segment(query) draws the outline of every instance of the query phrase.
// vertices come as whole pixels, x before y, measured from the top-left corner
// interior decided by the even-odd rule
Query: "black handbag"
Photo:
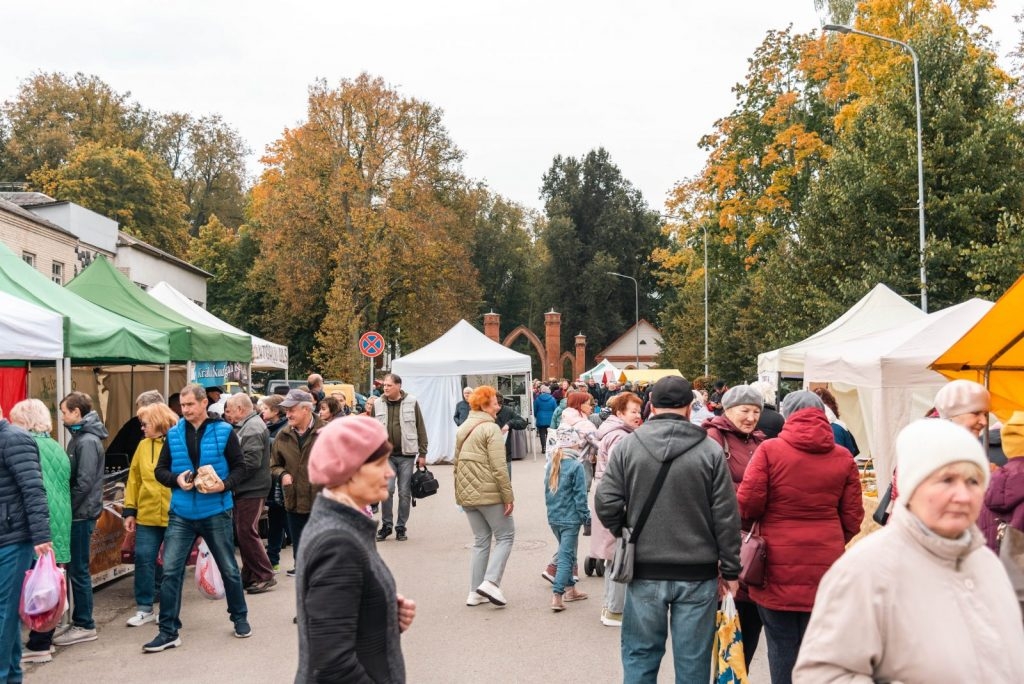
[[[892,500],[892,484],[891,482],[878,502],[878,506],[872,516],[873,520],[880,526],[885,526],[891,514]]]
[[[431,472],[425,466],[421,469],[417,468],[411,477],[410,482],[411,493],[413,498],[412,505],[416,506],[416,499],[425,498],[433,495],[437,493],[439,489],[439,483]]]

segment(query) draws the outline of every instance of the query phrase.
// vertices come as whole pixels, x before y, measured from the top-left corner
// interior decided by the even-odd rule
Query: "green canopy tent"
[[[155,299],[133,283],[119,271],[103,256],[99,257],[64,287],[68,290],[108,310],[166,333],[169,338],[171,362],[214,361],[250,362],[252,357],[251,337],[215,329],[192,321]]]

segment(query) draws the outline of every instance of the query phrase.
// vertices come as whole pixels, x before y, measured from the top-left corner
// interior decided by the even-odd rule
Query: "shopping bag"
[[[135,564],[135,547],[136,535],[135,531],[126,532],[126,533],[120,549],[121,561],[124,564]]]
[[[714,640],[712,684],[749,684],[745,663],[740,622],[733,595],[727,592],[723,599],[716,618],[717,626]]]
[[[26,571],[19,608],[19,613],[23,623],[33,631],[44,632],[54,628],[59,622],[66,605],[67,596],[66,581],[63,574],[56,565],[52,552],[48,552],[41,556],[33,569]]]
[[[199,549],[195,572],[195,578],[197,586],[203,596],[212,600],[218,600],[225,597],[225,589],[219,569],[206,543],[202,541],[199,545]]]

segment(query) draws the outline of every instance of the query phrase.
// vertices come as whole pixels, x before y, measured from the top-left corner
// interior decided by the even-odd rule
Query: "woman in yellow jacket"
[[[167,525],[171,491],[156,480],[155,470],[167,433],[178,421],[178,415],[165,404],[159,403],[142,407],[137,412],[145,438],[138,445],[131,464],[125,492],[124,513],[124,525],[127,532],[135,534],[135,560],[134,591],[137,608],[136,613],[126,621],[128,626],[137,627],[157,620],[152,607],[160,580],[157,570],[157,558]]]

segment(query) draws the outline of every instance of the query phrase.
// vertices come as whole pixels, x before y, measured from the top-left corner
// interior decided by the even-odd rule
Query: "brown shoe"
[[[246,591],[250,594],[257,594],[264,593],[271,590],[277,583],[276,579],[272,578],[262,582],[258,582],[248,587]]]
[[[574,588],[567,589],[562,598],[566,602],[570,602],[584,600],[589,598],[589,595]]]
[[[565,607],[563,603],[563,596],[559,594],[553,594],[550,607],[552,611],[557,612],[565,611]]]

